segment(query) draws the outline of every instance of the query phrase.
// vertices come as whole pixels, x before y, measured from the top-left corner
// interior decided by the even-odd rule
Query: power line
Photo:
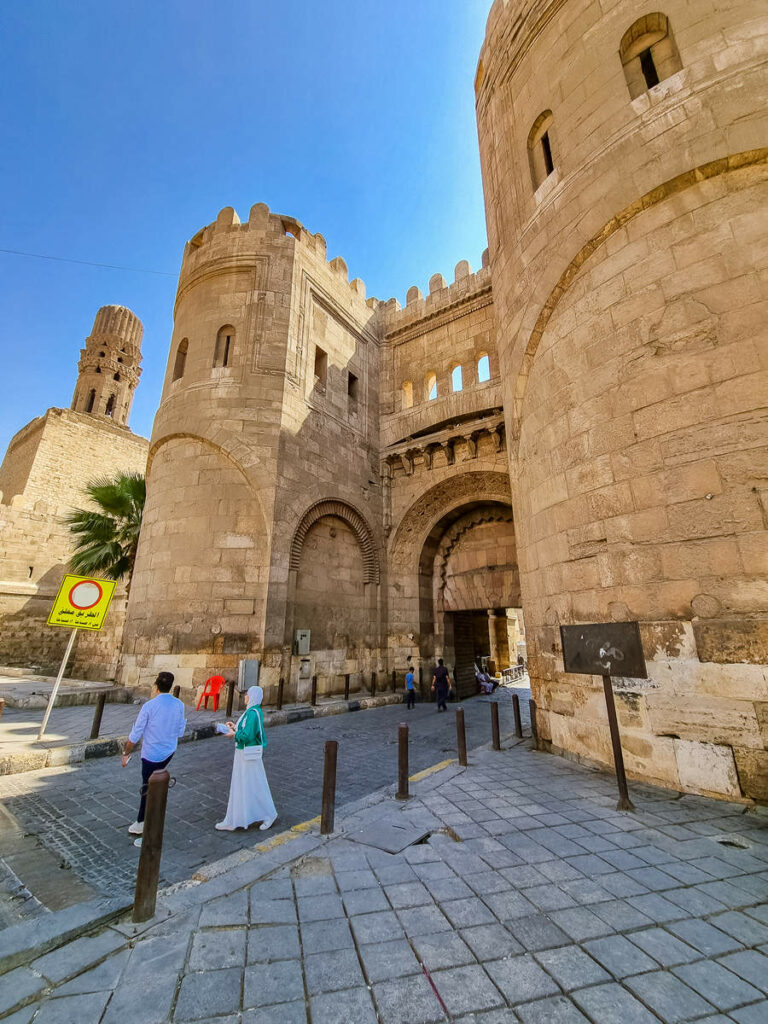
[[[26,252],[0,248],[0,253],[51,261],[62,262],[123,271],[150,274],[160,276],[176,277],[177,275],[172,273],[140,268],[133,268],[102,263]]]

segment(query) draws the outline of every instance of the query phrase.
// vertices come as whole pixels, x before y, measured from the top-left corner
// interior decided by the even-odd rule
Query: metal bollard
[[[522,738],[523,734],[519,698],[517,694],[513,694],[512,699],[514,720],[515,724],[515,734],[517,738]]]
[[[327,740],[325,746],[325,753],[322,798],[321,823],[321,834],[326,835],[331,834],[334,828],[338,742],[334,740]]]
[[[89,739],[94,740],[98,738],[100,732],[101,724],[107,693],[104,691],[99,693],[94,713],[90,735]]]
[[[456,712],[457,743],[458,747],[458,763],[462,766],[467,766],[466,734],[465,731],[464,712],[463,708],[458,708]]]
[[[537,710],[535,701],[532,698],[529,702],[529,710],[531,725],[531,733],[533,741],[534,749],[538,749],[539,744],[537,724],[536,713]]]
[[[311,689],[311,705],[316,707],[317,699],[317,676],[313,674],[312,678]]]
[[[278,710],[282,709],[283,704],[284,690],[284,678],[280,677],[278,686],[277,707]]]
[[[175,685],[172,690],[172,696],[178,699],[179,699],[180,695],[181,688],[180,685]]]
[[[164,825],[170,776],[167,770],[163,769],[152,773],[148,783],[146,814],[136,882],[132,920],[136,923],[147,921],[154,915],[155,909],[161,857]]]
[[[493,750],[497,751],[501,751],[499,716],[499,707],[497,702],[491,703],[492,744]]]
[[[396,694],[397,686],[397,680],[396,671],[394,668],[392,671],[392,692]]]
[[[376,672],[372,670],[371,677],[371,696],[374,697],[376,696],[376,685],[377,679]]]
[[[350,692],[350,675],[348,672],[345,676],[345,683],[344,700],[347,701],[349,700]]]
[[[408,763],[409,759],[408,755],[409,729],[408,725],[404,723],[400,723],[398,729],[398,784],[397,799],[401,800],[405,800],[409,798],[409,774]]]
[[[2,716],[5,704],[5,700],[2,698],[0,698],[0,718],[2,718]]]
[[[231,718],[233,711],[233,706],[235,687],[235,680],[230,680],[227,684],[227,690],[226,715],[229,720]]]

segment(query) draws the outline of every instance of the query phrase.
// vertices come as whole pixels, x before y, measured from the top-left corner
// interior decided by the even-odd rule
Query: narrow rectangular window
[[[554,170],[554,165],[550,141],[548,132],[546,132],[541,136],[541,141],[546,171],[546,175],[549,176]]]
[[[327,370],[327,353],[317,345],[315,348],[314,369],[314,376],[317,381],[322,384],[326,384]]]
[[[357,376],[350,372],[348,376],[347,390],[348,396],[351,401],[357,401],[358,397],[358,388],[359,382]]]
[[[226,335],[222,362],[222,366],[227,367],[229,364],[229,359],[231,340],[231,335]]]
[[[657,69],[650,48],[640,52],[639,56],[641,67],[648,89],[652,88],[660,83]]]

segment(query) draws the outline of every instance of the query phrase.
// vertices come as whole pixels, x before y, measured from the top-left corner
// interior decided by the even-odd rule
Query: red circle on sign
[[[72,606],[80,610],[86,610],[95,606],[102,599],[103,591],[99,583],[95,580],[88,580],[79,582],[72,587],[69,593],[69,601]],[[96,588],[97,594],[96,598],[92,600],[91,587]],[[81,590],[80,596],[76,595],[78,590]]]

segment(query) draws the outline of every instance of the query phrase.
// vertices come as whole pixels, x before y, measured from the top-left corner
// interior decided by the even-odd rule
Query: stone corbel
[[[423,450],[423,455],[425,468],[429,471],[431,471],[433,467],[433,447],[428,445]]]
[[[414,470],[413,455],[411,451],[400,453],[400,460],[404,470],[407,475],[412,475]]]
[[[503,424],[499,424],[493,429],[490,432],[493,439],[496,452],[502,452],[504,445],[504,435],[505,429]]]
[[[454,465],[455,461],[454,440],[449,440],[441,443],[441,447],[445,456],[448,465]]]
[[[467,447],[467,453],[465,459],[465,461],[476,459],[478,452],[478,436],[476,432],[472,432],[464,437]]]

